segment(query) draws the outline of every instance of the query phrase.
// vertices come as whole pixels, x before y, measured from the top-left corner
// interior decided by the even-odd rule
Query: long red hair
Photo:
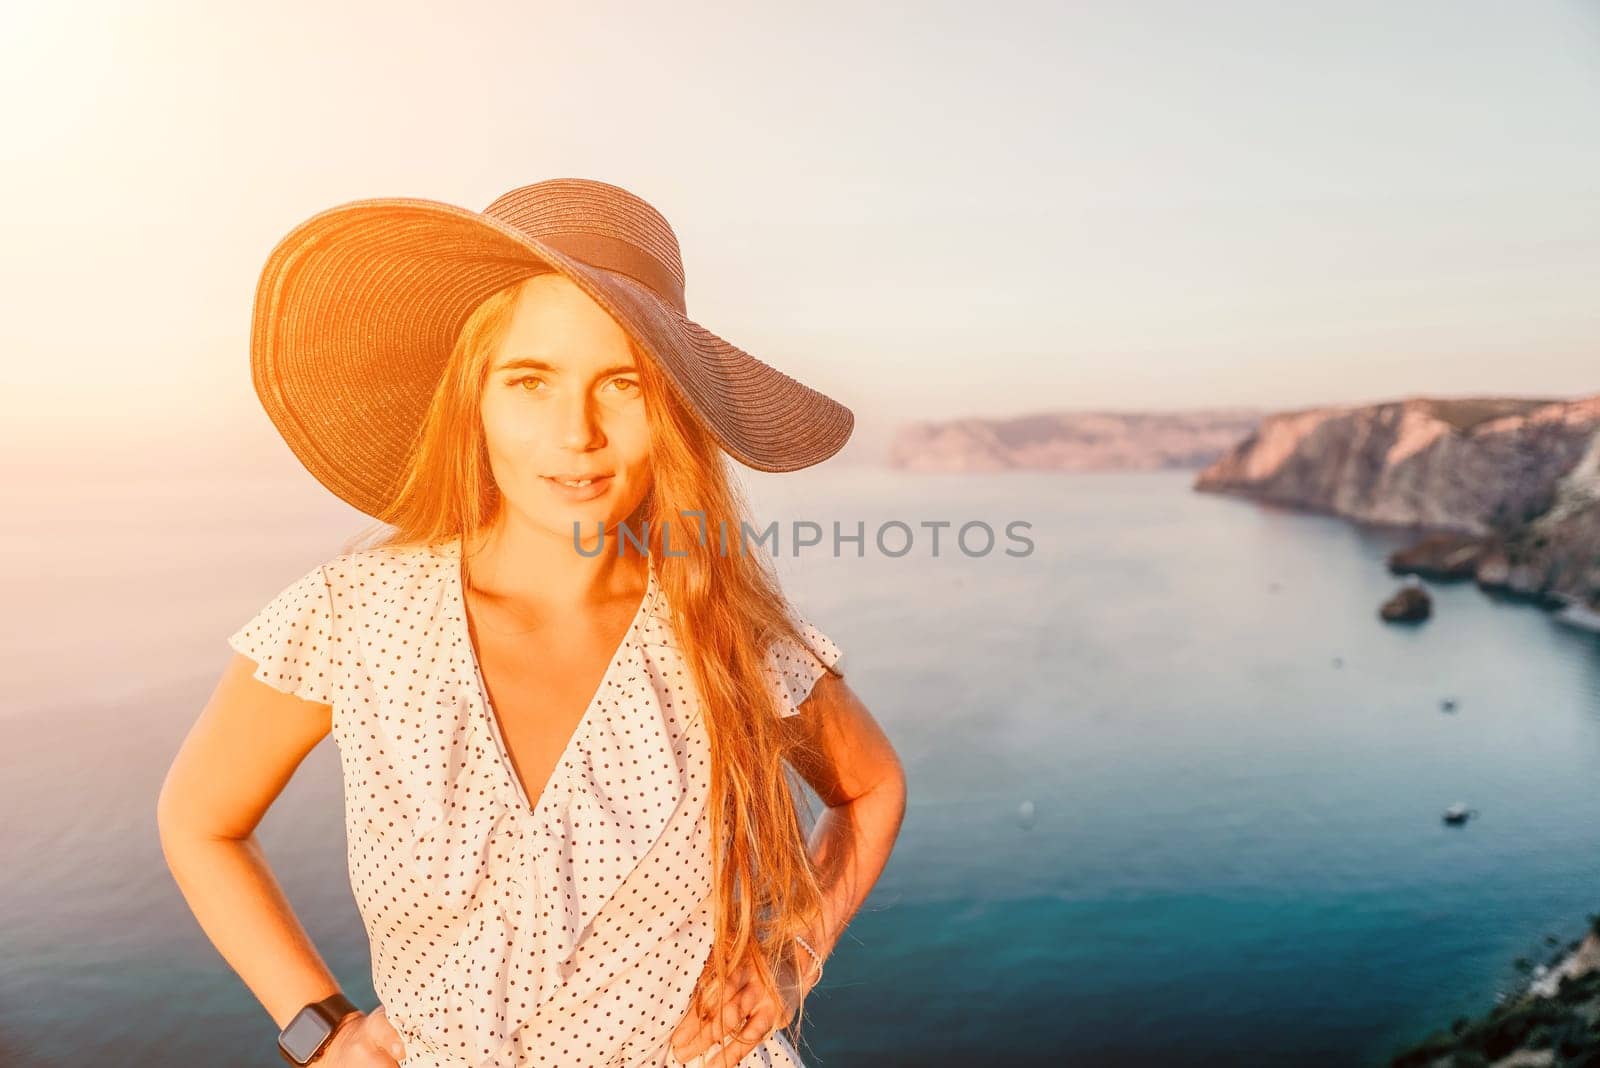
[[[822,892],[809,853],[792,774],[795,740],[781,731],[776,698],[765,671],[766,650],[781,637],[809,646],[791,618],[779,582],[761,551],[739,552],[737,533],[745,529],[749,511],[731,476],[728,458],[652,359],[633,346],[650,425],[652,488],[629,526],[631,532],[648,531],[647,545],[672,612],[674,632],[699,696],[710,745],[710,790],[715,936],[708,972],[726,979],[741,965],[753,967],[760,983],[775,992],[777,966],[786,960],[803,976],[815,966],[793,936],[820,926]],[[480,407],[493,352],[527,280],[494,293],[470,314],[459,333],[406,464],[401,486],[380,521],[393,528],[370,546],[435,545],[485,526],[495,520],[502,502],[488,460]],[[707,537],[687,539],[683,514],[701,512]],[[671,556],[662,551],[662,533],[668,525],[679,527]],[[729,532],[727,552],[719,545],[721,530]]]

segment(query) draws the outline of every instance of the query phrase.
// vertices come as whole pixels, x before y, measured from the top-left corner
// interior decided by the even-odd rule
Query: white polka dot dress
[[[652,560],[647,592],[539,799],[529,800],[512,771],[468,634],[458,537],[440,546],[379,548],[342,555],[293,582],[227,641],[258,664],[255,677],[283,691],[329,705],[342,768],[350,882],[370,940],[373,987],[406,1045],[405,1066],[678,1066],[669,1044],[712,948],[707,736]],[[783,715],[794,715],[826,668],[801,645],[781,641],[768,650],[767,671]],[[740,1060],[743,1067],[803,1064],[781,1030]],[[805,636],[831,666],[842,653],[828,637],[798,615]]]

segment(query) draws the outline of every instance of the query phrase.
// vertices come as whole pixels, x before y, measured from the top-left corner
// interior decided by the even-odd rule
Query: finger
[[[696,1003],[697,1015],[702,1020],[710,1018],[720,1005],[725,987],[724,981],[719,977],[714,976],[705,980],[697,989]]]
[[[760,988],[752,983],[744,988],[737,997],[724,1004],[712,1037],[712,1045],[728,1041],[734,1046],[743,1046],[727,1063],[733,1065],[747,1052],[765,1038],[765,1033],[772,1015],[771,1007],[765,1004]],[[747,1041],[753,1034],[755,1042]]]
[[[762,1012],[751,1016],[727,1044],[718,1051],[711,1063],[718,1068],[735,1068],[741,1059],[764,1041],[770,1033],[770,1013]]]
[[[708,1022],[700,1013],[698,1000],[675,1031],[672,1041],[675,1055],[682,1061],[690,1061],[709,1045]]]
[[[727,1036],[722,1044],[715,1044],[707,1053],[703,1068],[735,1068],[743,1055],[735,1050],[738,1043],[737,1037]]]
[[[687,1060],[714,1046],[731,1032],[736,1030],[748,1014],[749,1008],[741,1008],[737,998],[730,998],[723,992],[728,988],[718,980],[712,980],[715,989],[703,1012],[692,1017],[689,1037],[686,1044],[687,1054],[680,1059]]]
[[[720,1008],[707,1009],[706,1015],[692,1014],[688,1021],[687,1035],[684,1040],[684,1053],[680,1054],[680,1059],[687,1061],[700,1054],[717,1042],[721,1013]]]
[[[721,1007],[716,1021],[719,1026],[717,1034],[719,1040],[724,1034],[737,1033],[747,1017],[749,1010],[742,997],[734,997],[725,1001]]]
[[[698,1018],[688,1045],[691,1057],[695,1057],[724,1039],[739,1028],[747,1014],[736,1003],[725,1001],[705,1018]]]
[[[713,1018],[707,1021],[705,1025],[708,1034],[710,1044],[715,1045],[731,1035],[736,1036],[759,1000],[756,994],[754,984],[748,984],[736,994],[724,1000]]]
[[[373,1042],[395,1059],[397,1063],[405,1059],[405,1053],[403,1040],[388,1018],[384,1007],[380,1006],[369,1016],[369,1033]]]
[[[681,1031],[675,1032],[687,1053],[678,1054],[681,1060],[689,1060],[715,1044],[744,1020],[754,1006],[747,994],[754,986],[755,971],[750,965],[741,965],[728,980],[715,976],[704,979],[696,991],[690,1013],[679,1025]],[[730,998],[744,996],[743,1007],[730,1006]]]
[[[672,1033],[671,1038],[675,1048],[690,1041],[702,1030],[706,1016],[710,1014],[710,1008],[703,1005],[701,992],[697,989],[692,996],[688,1008]]]
[[[756,977],[754,969],[748,965],[740,965],[728,976],[709,975],[702,984],[710,1005],[714,1005],[749,985]]]
[[[703,1022],[695,1009],[691,1008],[669,1038],[674,1055],[681,1061],[688,1061],[698,1053],[698,1042],[703,1029]]]
[[[733,1022],[730,1026],[737,1028],[743,1025],[753,1016],[759,1012],[770,1013],[773,1007],[766,988],[752,980],[742,987],[732,1001],[735,1011],[730,1015]]]
[[[695,1017],[693,1011],[686,1013],[669,1036],[669,1042],[675,1050],[688,1040],[691,1033],[690,1020]]]

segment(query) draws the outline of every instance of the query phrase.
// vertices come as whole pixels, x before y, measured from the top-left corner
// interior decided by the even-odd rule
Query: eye
[[[610,384],[619,387],[624,387],[621,391],[625,393],[632,392],[637,392],[639,389],[639,383],[630,379],[622,379],[613,379]]]
[[[531,382],[541,382],[544,380],[535,375],[527,375],[511,380],[507,385],[514,387]],[[530,392],[533,390],[526,390]]]

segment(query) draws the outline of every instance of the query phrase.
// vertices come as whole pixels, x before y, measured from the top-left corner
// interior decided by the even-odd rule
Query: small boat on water
[[[1024,829],[1030,829],[1034,826],[1036,815],[1036,806],[1032,800],[1023,800],[1018,807],[1018,819],[1020,826]]]
[[[1474,812],[1464,804],[1458,802],[1449,806],[1442,815],[1443,822],[1447,824],[1456,825],[1464,824]]]

